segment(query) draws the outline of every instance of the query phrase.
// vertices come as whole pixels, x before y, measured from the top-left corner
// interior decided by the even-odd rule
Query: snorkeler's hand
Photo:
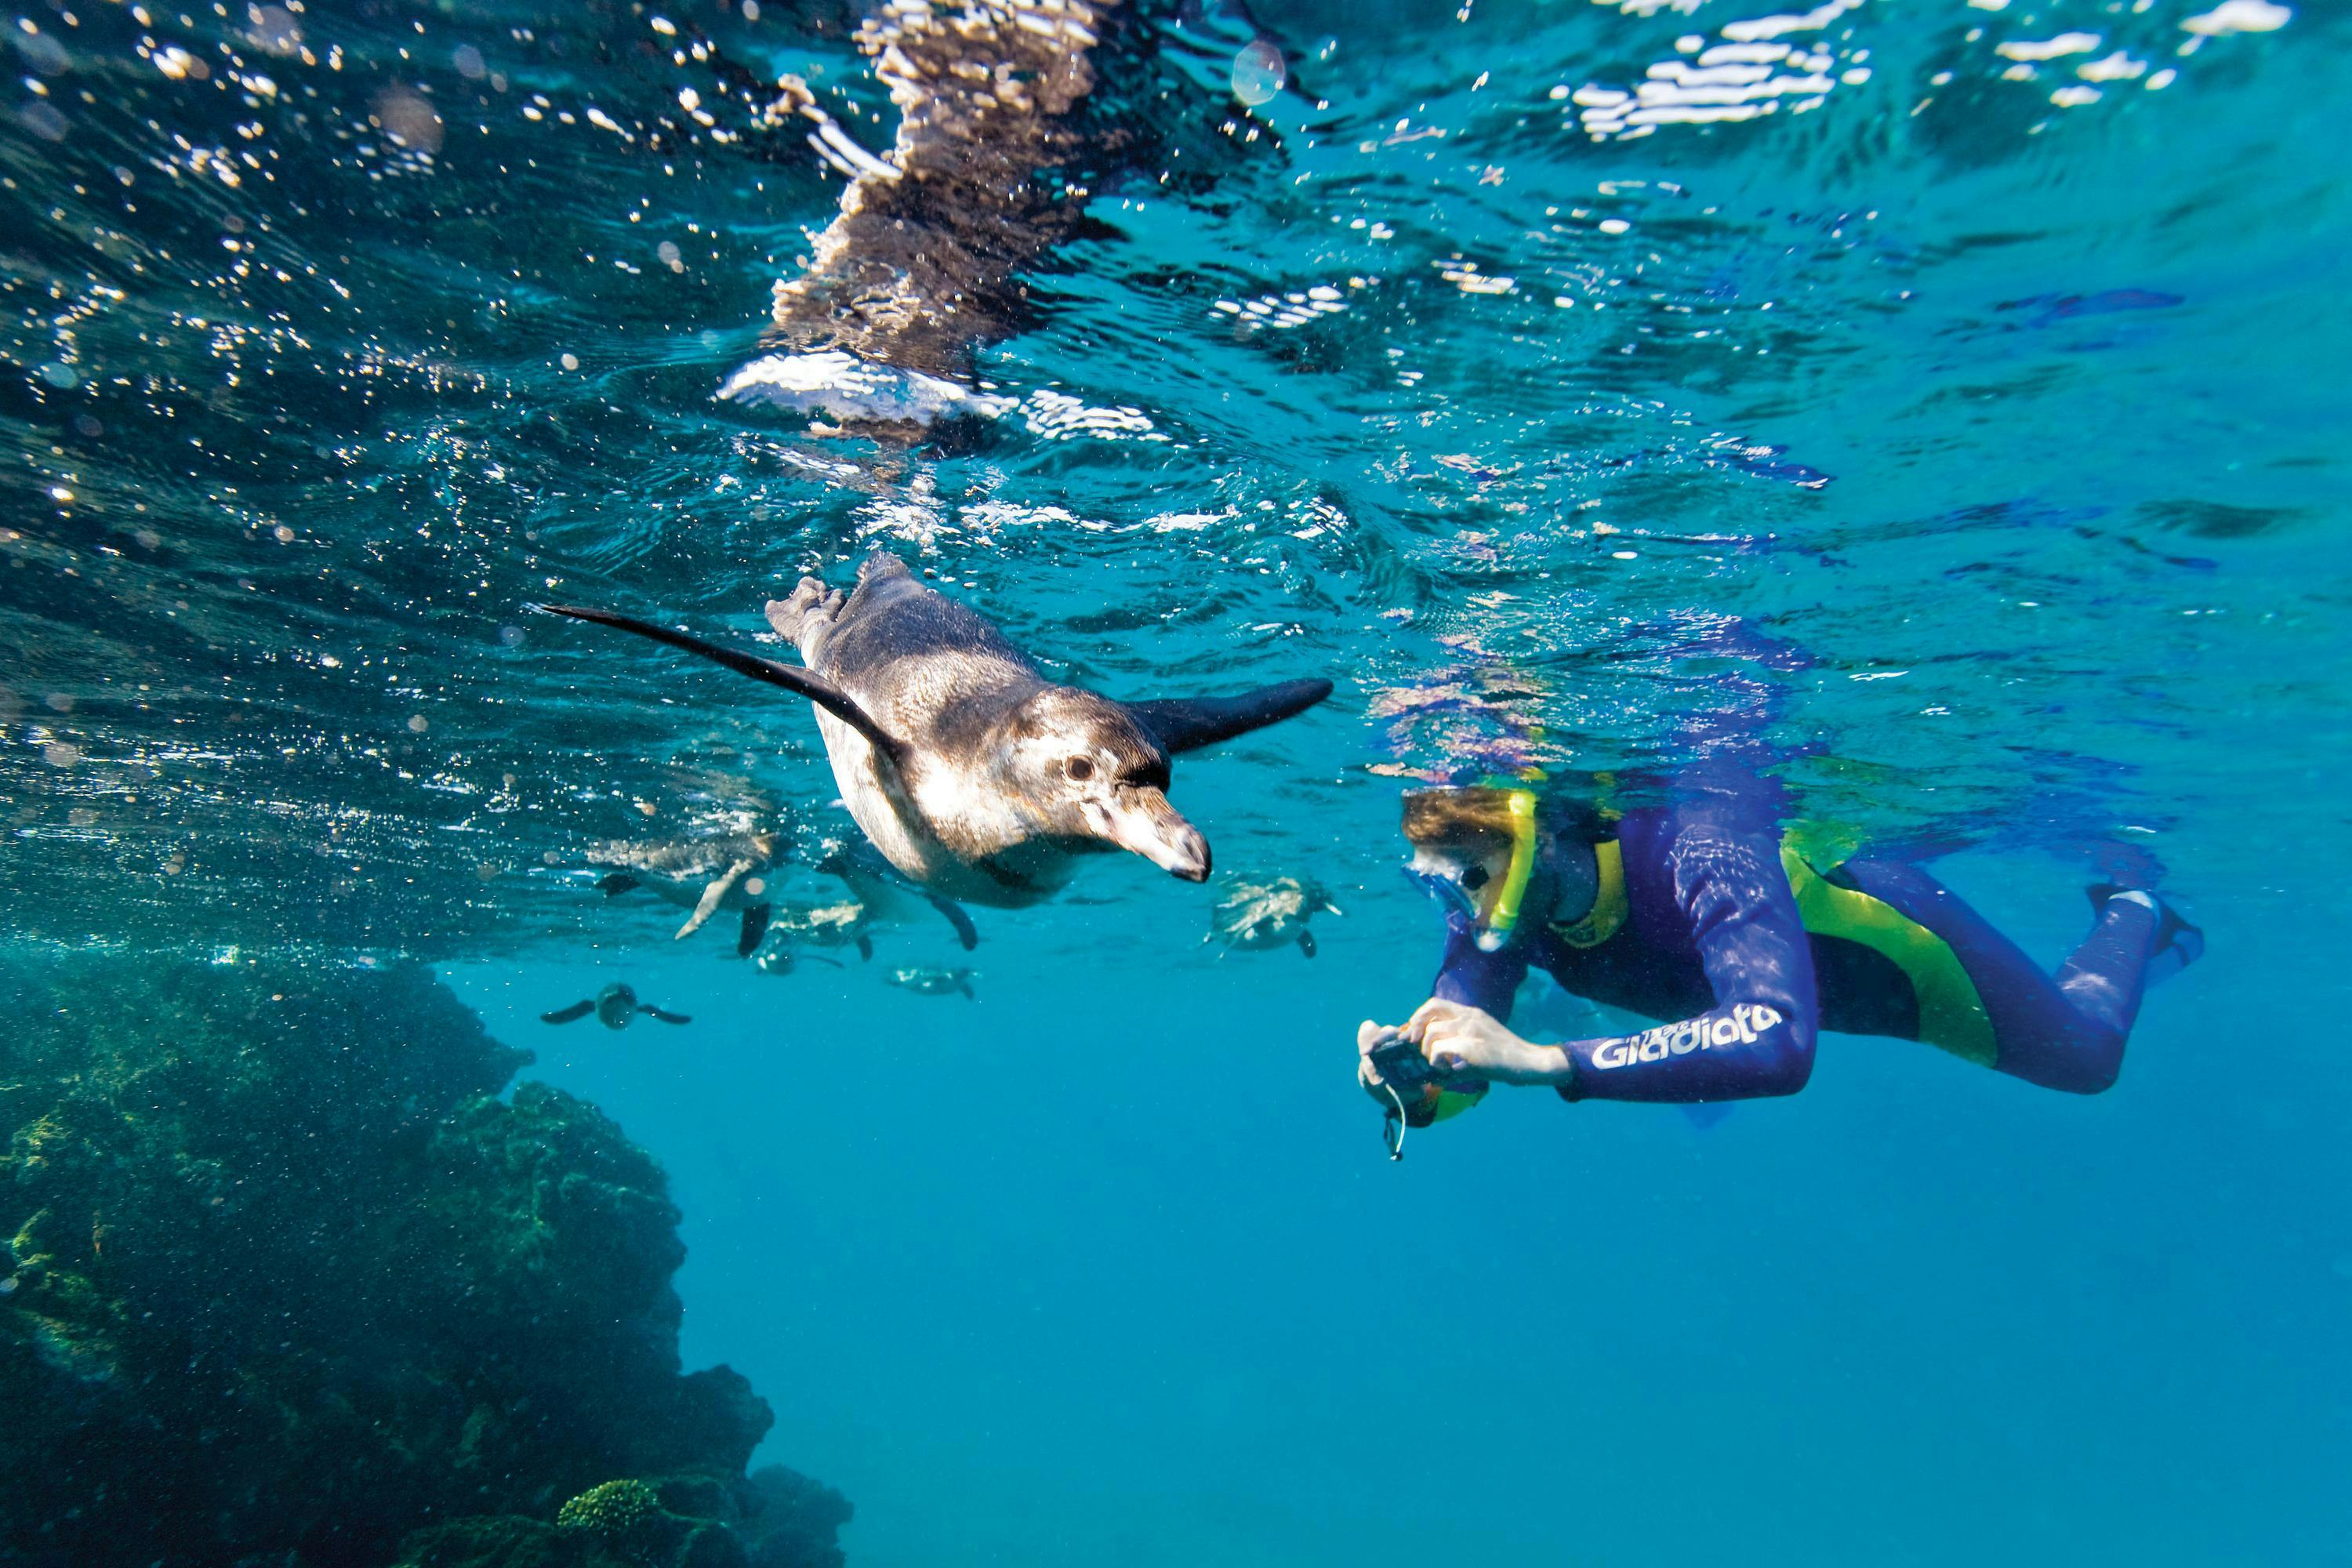
[[[1360,1054],[1358,1080],[1370,1097],[1386,1108],[1391,1102],[1391,1097],[1371,1060],[1372,1053],[1381,1047],[1398,1037],[1400,1031],[1368,1019],[1360,1025],[1358,1040]]]
[[[1469,1068],[1463,1056],[1447,1043],[1454,1037],[1451,1032],[1440,1031],[1437,1048],[1433,1054],[1424,1023],[1432,1008],[1444,1007],[1475,1016],[1496,1029],[1502,1029],[1489,1016],[1453,1004],[1433,1001],[1421,1008],[1405,1026],[1391,1026],[1366,1020],[1359,1026],[1359,1082],[1372,1100],[1385,1106],[1391,1103],[1391,1089],[1375,1064],[1375,1052],[1400,1043],[1419,1050],[1434,1068],[1433,1078],[1442,1085],[1455,1079],[1473,1083],[1489,1076]],[[1421,1082],[1397,1084],[1409,1098],[1423,1093]]]
[[[1558,1082],[1568,1068],[1567,1054],[1556,1048],[1538,1046],[1523,1039],[1483,1009],[1433,997],[1418,1008],[1398,1033],[1420,1047],[1424,1057],[1449,1079],[1482,1080],[1511,1084],[1549,1084]]]

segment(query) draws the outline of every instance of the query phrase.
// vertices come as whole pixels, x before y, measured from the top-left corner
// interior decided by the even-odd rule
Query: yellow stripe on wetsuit
[[[1978,991],[1948,943],[1879,899],[1828,882],[1792,848],[1783,845],[1780,858],[1804,927],[1808,933],[1853,941],[1889,959],[1908,978],[1917,1003],[1919,1039],[1981,1065],[1991,1066],[1999,1055],[1991,1026]]]

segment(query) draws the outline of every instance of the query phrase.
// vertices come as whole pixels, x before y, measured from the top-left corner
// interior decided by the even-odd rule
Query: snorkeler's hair
[[[1509,806],[1510,791],[1492,787],[1448,787],[1410,791],[1403,795],[1402,833],[1412,843],[1457,842],[1468,838],[1498,837],[1508,842],[1515,831]]]
[[[1516,791],[1492,786],[1454,786],[1409,791],[1403,796],[1402,830],[1409,841],[1418,844],[1456,843],[1479,837],[1511,840],[1517,832],[1509,803]],[[1595,842],[1610,837],[1596,805],[1578,795],[1545,791],[1538,803],[1538,818],[1541,830],[1560,839],[1574,842]]]

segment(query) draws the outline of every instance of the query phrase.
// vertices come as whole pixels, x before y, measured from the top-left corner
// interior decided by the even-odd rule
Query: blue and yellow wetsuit
[[[2090,1094],[2112,1084],[2155,957],[2186,931],[2144,895],[2106,899],[2090,935],[2053,978],[1925,871],[1899,862],[1855,858],[1820,871],[1786,845],[1769,816],[1733,797],[1705,795],[1674,805],[1627,811],[1612,824],[1615,837],[1597,846],[1599,893],[1584,919],[1521,931],[1497,952],[1481,952],[1467,916],[1450,916],[1447,950],[1432,994],[1508,1019],[1515,990],[1531,965],[1548,971],[1569,993],[1664,1023],[1635,1034],[1560,1042],[1575,1068],[1564,1098],[1696,1102],[1794,1093],[1807,1082],[1820,1029],[1917,1039],[2042,1086]],[[1450,1094],[1437,1115],[1464,1103]]]

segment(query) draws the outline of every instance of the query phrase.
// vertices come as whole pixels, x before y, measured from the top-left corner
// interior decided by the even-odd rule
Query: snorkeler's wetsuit
[[[1480,952],[1465,917],[1449,916],[1449,942],[1433,994],[1508,1019],[1515,990],[1531,964],[1548,971],[1570,994],[1651,1018],[1679,1020],[1631,1035],[1561,1042],[1575,1069],[1564,1098],[1691,1102],[1794,1093],[1808,1081],[1818,1029],[1918,1039],[2041,1085],[2091,1094],[2114,1082],[2155,954],[2167,946],[2175,927],[2144,896],[2106,899],[2090,935],[2053,978],[1925,871],[1896,862],[1856,858],[1820,872],[1783,844],[1776,825],[1735,799],[1705,795],[1695,802],[1627,812],[1612,825],[1617,837],[1598,846],[1599,893],[1584,919],[1525,930],[1498,952]]]

